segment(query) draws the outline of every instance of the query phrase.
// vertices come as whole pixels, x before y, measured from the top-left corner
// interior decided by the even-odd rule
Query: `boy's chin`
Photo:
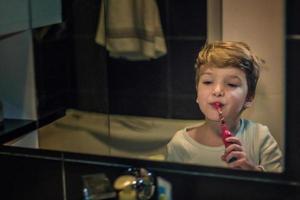
[[[216,123],[220,122],[219,118],[210,118],[206,117],[206,120],[213,122],[217,122]]]

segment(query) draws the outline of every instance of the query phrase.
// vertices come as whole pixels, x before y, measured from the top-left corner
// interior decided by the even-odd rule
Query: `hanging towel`
[[[99,21],[95,40],[98,44],[103,46],[108,50],[111,57],[128,59],[133,61],[154,59],[159,57],[165,55],[167,51],[160,20],[160,17],[157,4],[155,0],[107,0],[109,1],[102,0],[102,5],[101,5]]]

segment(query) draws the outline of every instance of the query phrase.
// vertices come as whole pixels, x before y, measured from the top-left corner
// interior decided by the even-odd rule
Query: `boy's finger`
[[[236,137],[229,137],[224,140],[228,141],[226,142],[233,143],[237,144],[242,145],[240,140]]]

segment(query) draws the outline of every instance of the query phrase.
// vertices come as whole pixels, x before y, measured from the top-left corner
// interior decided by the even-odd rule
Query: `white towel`
[[[160,17],[157,4],[155,0],[108,0],[104,5],[104,0],[102,0],[102,3],[100,11],[99,22],[95,40],[99,44],[105,47],[109,52],[110,56],[117,58],[123,58],[134,61],[139,60],[147,60],[157,58],[166,54],[167,51],[160,20]]]

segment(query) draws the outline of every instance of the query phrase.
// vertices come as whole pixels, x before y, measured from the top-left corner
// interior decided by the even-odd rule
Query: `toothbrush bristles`
[[[221,124],[225,124],[225,118],[224,118],[220,103],[215,103],[215,106],[217,111],[219,115],[219,120]]]

